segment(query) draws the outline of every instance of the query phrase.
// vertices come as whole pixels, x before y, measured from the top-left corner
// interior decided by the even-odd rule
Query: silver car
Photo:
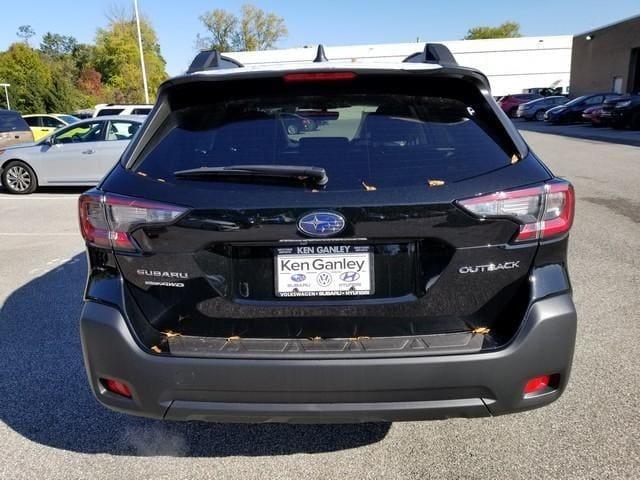
[[[145,116],[124,116],[120,115],[88,119],[73,124],[59,130],[35,143],[23,144],[0,150],[0,176],[3,186],[9,193],[26,194],[34,192],[39,186],[80,186],[97,184],[101,179],[119,159],[128,144],[145,120]]]

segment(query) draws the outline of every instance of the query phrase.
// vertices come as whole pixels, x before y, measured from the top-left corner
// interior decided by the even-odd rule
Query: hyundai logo
[[[357,272],[353,271],[349,271],[341,274],[340,275],[340,279],[345,282],[349,282],[349,283],[357,281],[361,275]]]
[[[314,237],[327,237],[341,232],[345,227],[345,220],[343,216],[339,214],[330,212],[312,212],[301,217],[298,221],[298,230],[304,234]]]

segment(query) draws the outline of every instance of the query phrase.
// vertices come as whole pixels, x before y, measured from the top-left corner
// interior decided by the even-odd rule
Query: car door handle
[[[88,149],[81,152],[84,154],[91,154],[95,153],[95,149]]]

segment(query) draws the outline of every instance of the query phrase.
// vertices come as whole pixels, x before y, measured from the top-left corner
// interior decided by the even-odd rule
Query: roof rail
[[[445,45],[436,43],[426,43],[423,51],[414,53],[405,58],[402,62],[413,63],[435,63],[443,65],[458,65],[458,64],[451,52]]]
[[[312,61],[315,63],[322,63],[330,61],[327,59],[324,48],[322,44],[319,44],[317,49],[317,53],[315,59]]]
[[[244,65],[234,59],[220,55],[219,51],[212,49],[208,50],[203,50],[198,53],[193,60],[186,73],[192,73],[210,70],[243,67]]]

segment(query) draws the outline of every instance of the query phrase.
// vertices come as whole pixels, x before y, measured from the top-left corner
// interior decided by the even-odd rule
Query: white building
[[[446,41],[439,41],[450,49],[460,65],[477,68],[488,76],[494,96],[523,92],[534,88],[561,87],[566,92],[569,86],[571,63],[572,36],[547,36],[545,37],[527,37],[504,39]],[[381,62],[388,61],[399,62],[409,55],[423,49],[424,43],[388,44],[340,46],[325,46],[326,55],[331,60]],[[226,53],[225,55],[236,59],[245,65],[272,64],[311,60],[315,57],[316,45],[307,47],[276,50]]]

